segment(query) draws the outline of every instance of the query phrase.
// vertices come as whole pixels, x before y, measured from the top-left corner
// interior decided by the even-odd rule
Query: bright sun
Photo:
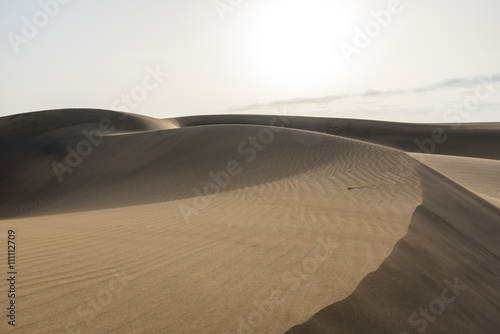
[[[269,3],[260,8],[253,22],[249,41],[251,61],[259,75],[276,84],[299,87],[315,84],[319,84],[331,78],[345,64],[339,56],[337,40],[346,30],[349,26],[347,19],[346,7],[342,7],[337,1],[327,0],[277,0]]]

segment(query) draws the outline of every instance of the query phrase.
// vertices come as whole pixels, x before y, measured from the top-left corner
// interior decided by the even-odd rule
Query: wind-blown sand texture
[[[110,111],[76,109],[32,113],[0,118],[0,234],[2,275],[7,276],[7,230],[16,230],[17,266],[16,327],[7,325],[7,283],[0,284],[0,305],[5,314],[0,325],[2,333],[443,333],[500,333],[500,123],[444,125],[440,124],[409,124],[358,120],[280,116],[202,116],[162,120]],[[54,162],[67,165],[68,147],[75,150],[79,147],[88,154],[59,179],[53,168]],[[103,138],[95,136],[93,145],[81,131],[96,131],[109,130]],[[204,188],[215,194],[204,197]]]

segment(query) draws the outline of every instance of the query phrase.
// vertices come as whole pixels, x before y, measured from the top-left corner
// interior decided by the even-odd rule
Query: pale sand
[[[412,154],[413,157],[441,173],[449,178],[499,207],[500,207],[500,160],[450,156],[422,154]]]
[[[497,333],[500,328],[500,210],[480,197],[498,200],[498,149],[488,141],[500,137],[500,124],[464,125],[457,129],[445,127],[449,140],[436,146],[436,153],[460,155],[487,159],[413,155],[419,162],[401,150],[414,151],[410,138],[431,138],[435,125],[417,125],[351,120],[288,118],[288,129],[270,128],[272,116],[217,116],[159,120],[133,115],[120,119],[123,114],[96,110],[77,110],[39,113],[0,118],[0,146],[2,150],[0,193],[0,232],[3,245],[9,227],[17,230],[17,327],[11,328],[5,319],[0,324],[1,332],[30,333],[279,333],[415,333],[422,327],[409,324],[410,315],[440,297],[446,280],[468,285],[443,312],[427,323],[425,333]],[[51,167],[53,160],[64,162],[66,144],[75,147],[84,138],[80,131],[94,129],[102,118],[110,118],[116,127],[60,184]],[[231,177],[225,190],[207,199],[196,197],[193,188],[202,189],[211,180],[209,173],[223,171],[231,160],[239,162],[242,173]],[[275,135],[249,163],[250,154],[238,154],[238,146],[264,130]],[[187,206],[194,207],[193,201],[207,205],[185,220],[180,210]],[[0,303],[7,305],[7,284],[0,284]],[[124,285],[113,279],[115,270],[125,275]],[[7,268],[6,256],[0,256],[0,268]],[[254,305],[268,301],[261,311]],[[457,165],[467,164],[467,174]]]

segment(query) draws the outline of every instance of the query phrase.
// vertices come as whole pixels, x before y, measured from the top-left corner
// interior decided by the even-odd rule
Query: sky
[[[118,0],[30,0],[14,1],[0,0],[0,74],[0,116],[50,109],[69,108],[96,108],[125,111],[161,118],[209,114],[259,114],[266,113],[329,117],[356,118],[411,122],[465,122],[500,121],[500,19],[500,2],[496,0],[342,0],[146,0],[142,1]]]

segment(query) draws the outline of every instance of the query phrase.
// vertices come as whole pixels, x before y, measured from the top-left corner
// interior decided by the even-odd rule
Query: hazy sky
[[[500,1],[496,0],[348,0],[148,0],[140,1],[118,0],[30,0],[14,1],[0,0],[1,35],[0,90],[0,116],[46,109],[81,107],[121,110],[163,118],[185,115],[216,113],[275,113],[428,122],[471,121],[500,121]]]

